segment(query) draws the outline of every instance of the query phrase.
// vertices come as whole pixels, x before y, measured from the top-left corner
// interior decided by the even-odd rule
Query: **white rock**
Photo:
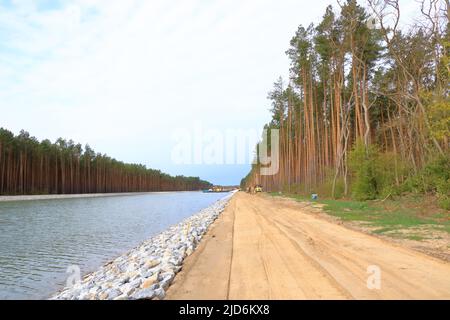
[[[71,288],[67,288],[50,299],[113,299],[117,300],[126,299],[164,299],[166,290],[173,281],[176,273],[181,270],[184,258],[193,253],[198,243],[210,226],[224,209],[231,196],[227,196],[205,209],[149,239],[136,248],[104,265],[95,272],[84,277],[82,282]]]
[[[148,288],[147,289],[143,289],[138,291],[132,295],[132,298],[135,299],[153,299],[151,298],[155,297],[155,290],[152,290]]]
[[[165,298],[165,293],[164,289],[160,288],[155,290],[154,291],[154,297],[155,297],[161,300]]]

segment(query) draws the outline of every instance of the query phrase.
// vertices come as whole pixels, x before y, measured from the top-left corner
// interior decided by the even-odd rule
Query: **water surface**
[[[38,299],[47,298],[61,288],[69,274],[65,272],[69,266],[78,265],[83,274],[93,271],[107,261],[135,247],[145,240],[189,216],[210,205],[225,195],[199,192],[172,192],[108,197],[8,202],[0,202],[0,299]]]

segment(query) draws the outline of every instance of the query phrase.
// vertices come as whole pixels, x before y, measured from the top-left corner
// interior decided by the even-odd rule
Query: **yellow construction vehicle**
[[[255,188],[255,192],[258,193],[262,192],[263,190],[261,185],[257,185]]]

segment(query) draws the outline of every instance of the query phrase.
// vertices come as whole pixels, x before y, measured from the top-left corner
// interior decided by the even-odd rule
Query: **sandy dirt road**
[[[239,191],[233,198],[225,211],[214,224],[194,254],[187,258],[183,268],[168,291],[167,299],[436,299],[450,299],[450,264],[432,257],[363,233],[349,229],[314,215],[299,203],[262,195],[250,195]]]

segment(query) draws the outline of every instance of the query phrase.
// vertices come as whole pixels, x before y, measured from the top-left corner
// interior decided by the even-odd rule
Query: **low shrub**
[[[378,151],[375,146],[372,145],[367,147],[360,141],[355,144],[355,145],[349,156],[349,166],[352,177],[352,197],[359,201],[376,199],[379,193],[379,179],[377,176],[377,169]]]

